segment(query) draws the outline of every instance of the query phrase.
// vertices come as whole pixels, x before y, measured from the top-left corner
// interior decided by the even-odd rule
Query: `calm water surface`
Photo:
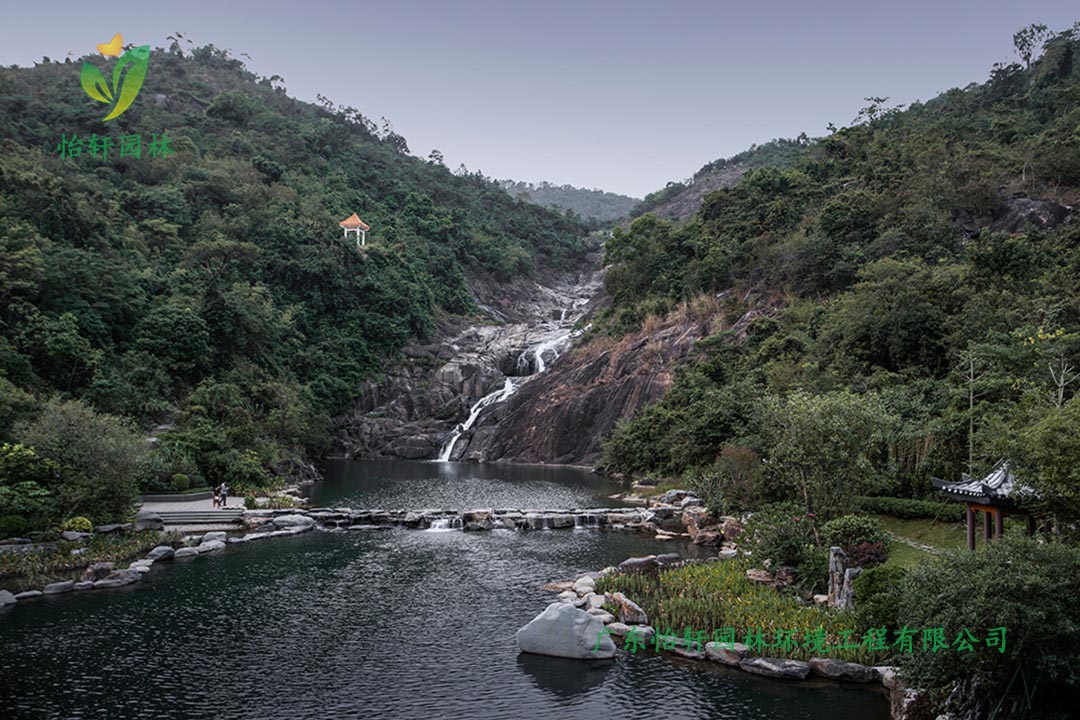
[[[888,706],[879,691],[833,683],[768,681],[706,663],[674,660],[651,654],[621,654],[614,662],[588,663],[518,654],[513,634],[553,599],[538,586],[645,552],[696,550],[627,534],[592,530],[470,533],[399,530],[315,533],[228,548],[224,553],[155,566],[142,582],[124,589],[40,599],[0,614],[0,717],[7,718],[566,718],[571,717],[886,720]],[[382,508],[475,507],[565,508],[615,504],[605,496],[618,489],[602,478],[576,470],[382,461],[329,464],[314,497],[324,504]]]

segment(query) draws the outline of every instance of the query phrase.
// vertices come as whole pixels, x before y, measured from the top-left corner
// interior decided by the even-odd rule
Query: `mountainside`
[[[687,181],[680,182],[670,181],[665,188],[647,195],[629,214],[632,219],[648,213],[670,220],[681,220],[692,216],[701,206],[706,195],[716,190],[736,185],[749,170],[764,167],[782,167],[794,162],[811,143],[804,134],[795,140],[777,139],[761,145],[756,145],[729,158],[716,160],[705,165]]]
[[[516,199],[479,175],[454,176],[443,165],[410,157],[405,139],[385,127],[380,131],[354,108],[310,105],[288,97],[277,78],[258,78],[226,53],[207,46],[185,55],[177,44],[150,52],[144,87],[128,111],[108,123],[101,121],[108,109],[80,89],[80,62],[44,62],[32,68],[0,68],[0,440],[27,438],[17,423],[35,419],[42,400],[56,393],[142,424],[162,423],[155,453],[138,472],[143,488],[166,487],[177,473],[197,483],[228,481],[236,487],[265,483],[269,474],[326,443],[329,419],[350,407],[363,386],[397,361],[404,346],[427,338],[446,317],[478,312],[473,289],[577,266],[585,252],[582,222]],[[338,222],[356,211],[371,227],[364,250],[343,237]],[[109,73],[107,61],[96,55],[85,59]]]
[[[501,180],[497,183],[512,196],[548,208],[571,212],[584,219],[608,224],[625,218],[640,201],[636,198],[600,190],[579,188],[568,185],[557,185],[547,182],[533,183],[510,180]]]
[[[681,225],[648,214],[616,232],[606,247],[605,288],[612,302],[597,320],[597,331],[619,337],[696,304],[715,304],[715,333],[697,344],[695,358],[678,369],[669,394],[614,430],[604,447],[604,462],[612,471],[712,476],[734,497],[740,482],[724,453],[762,459],[753,471],[766,477],[753,491],[767,497],[786,497],[799,476],[786,455],[790,439],[784,428],[803,427],[837,438],[857,427],[884,443],[882,452],[858,474],[869,490],[914,495],[931,494],[929,478],[980,472],[1007,455],[1034,485],[1055,471],[1035,462],[1054,431],[1074,435],[1080,355],[1080,230],[1073,208],[1080,199],[1080,28],[1050,36],[1041,54],[1017,42],[1024,63],[998,64],[986,83],[955,90],[907,109],[887,108],[875,99],[854,125],[807,144],[783,167],[761,167],[707,196],[698,212]],[[759,315],[739,330],[735,321],[755,311]],[[1041,484],[1047,503],[1054,492]]]

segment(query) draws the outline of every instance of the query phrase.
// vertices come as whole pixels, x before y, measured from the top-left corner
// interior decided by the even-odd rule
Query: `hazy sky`
[[[284,76],[289,94],[312,101],[319,92],[376,120],[386,115],[418,156],[438,147],[452,168],[460,163],[493,177],[575,184],[641,196],[692,173],[705,163],[776,137],[823,134],[827,123],[849,124],[871,94],[905,103],[986,78],[993,62],[1012,59],[1011,34],[1022,25],[1040,21],[1059,31],[1080,20],[1080,5],[1075,0],[851,1],[742,0],[738,2],[539,0],[531,1],[307,0],[294,2],[233,0],[135,3],[3,2],[0,65],[28,65],[41,59],[83,55],[119,31],[127,42],[165,47],[167,34],[180,30],[198,45],[211,44],[250,55],[249,67],[258,74]]]

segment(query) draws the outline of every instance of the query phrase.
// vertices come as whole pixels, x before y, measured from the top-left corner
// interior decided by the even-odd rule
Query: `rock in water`
[[[517,632],[517,641],[521,651],[536,654],[577,659],[608,659],[614,657],[616,648],[610,636],[604,632],[604,625],[599,619],[566,603],[552,603],[540,614]]]
[[[164,545],[160,546],[157,546],[148,553],[147,558],[155,561],[169,559],[173,558],[175,554],[175,550],[169,546]]]
[[[312,518],[301,514],[291,514],[275,517],[272,522],[275,526],[280,528],[287,527],[301,527],[312,526],[316,523]]]
[[[8,605],[17,603],[17,601],[14,594],[9,591],[5,590],[0,590],[0,607]]]

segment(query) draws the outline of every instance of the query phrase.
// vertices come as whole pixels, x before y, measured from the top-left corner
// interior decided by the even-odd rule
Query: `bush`
[[[801,588],[807,592],[816,594],[827,590],[828,584],[829,560],[829,552],[821,548],[815,548],[806,551],[797,567],[798,581]]]
[[[903,519],[931,519],[943,521],[964,521],[965,508],[957,503],[951,503],[888,497],[863,497],[855,498],[855,505],[860,512],[866,513],[887,515]]]
[[[893,630],[901,626],[901,588],[908,571],[905,567],[893,566],[880,566],[864,570],[854,581],[854,590],[855,610],[860,633],[867,629],[884,627]]]
[[[808,556],[814,551],[814,518],[794,503],[775,503],[763,507],[752,515],[746,525],[743,536],[752,544],[754,556],[759,562],[766,559],[770,560],[772,564],[799,567],[808,562]]]
[[[191,488],[191,480],[186,474],[178,473],[173,476],[171,482],[172,488],[178,492],[184,492]]]
[[[901,613],[895,621],[913,628],[943,628],[950,647],[947,652],[918,652],[900,655],[901,670],[905,680],[916,687],[943,688],[955,681],[977,680],[983,687],[995,689],[990,704],[1008,700],[1032,705],[1037,714],[1041,706],[1080,688],[1080,572],[1080,549],[1057,542],[1007,536],[975,552],[960,550],[945,554],[939,562],[920,564],[909,571],[897,603]],[[965,628],[976,636],[975,652],[957,651],[955,641]],[[985,642],[991,628],[1006,628],[1005,647],[994,647]],[[999,697],[1003,687],[1012,698]]]
[[[244,496],[244,507],[250,510],[255,509],[258,507],[256,495],[249,493]]]
[[[26,519],[18,515],[5,515],[0,517],[0,538],[18,537],[23,536],[29,531],[30,527]]]
[[[77,516],[69,519],[63,523],[62,530],[67,531],[87,533],[91,532],[93,529],[93,524],[88,518],[81,516]]]
[[[821,539],[827,546],[839,546],[847,552],[849,548],[853,548],[864,543],[874,544],[883,543],[887,540],[887,535],[876,519],[857,515],[846,515],[825,523],[821,529]]]
[[[888,551],[884,542],[863,542],[856,545],[845,548],[850,565],[859,567],[868,568],[883,564],[888,558]]]

